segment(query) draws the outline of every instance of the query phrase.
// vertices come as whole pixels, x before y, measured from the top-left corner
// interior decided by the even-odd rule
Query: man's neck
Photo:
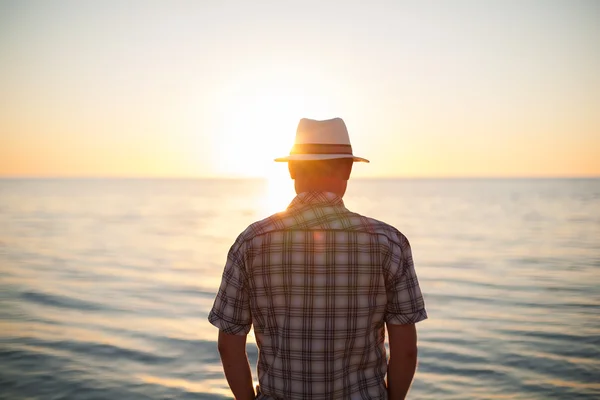
[[[339,196],[339,197],[343,197],[345,193],[347,185],[347,181],[331,178],[322,178],[324,179],[312,180],[295,180],[295,187],[296,193],[311,192],[330,192],[335,194]]]

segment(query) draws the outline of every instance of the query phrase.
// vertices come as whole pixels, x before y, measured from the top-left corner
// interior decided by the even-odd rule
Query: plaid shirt
[[[346,210],[342,198],[332,193],[305,192],[298,195],[286,210],[251,225],[238,237],[229,252],[220,287],[209,317],[211,323],[228,334],[246,335],[253,324],[259,350],[257,370],[262,398],[287,399],[387,399],[385,379],[387,368],[386,350],[384,346],[384,324],[411,324],[428,318],[415,272],[409,243],[405,236],[388,224]]]

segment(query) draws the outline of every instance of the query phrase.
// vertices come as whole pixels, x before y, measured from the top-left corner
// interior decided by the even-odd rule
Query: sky
[[[592,0],[382,1],[216,1],[0,1],[0,177],[266,177],[286,172],[286,166],[272,160],[289,153],[299,118],[327,119],[340,116],[347,124],[355,155],[372,160],[354,167],[355,177],[527,177],[600,176],[600,2]]]

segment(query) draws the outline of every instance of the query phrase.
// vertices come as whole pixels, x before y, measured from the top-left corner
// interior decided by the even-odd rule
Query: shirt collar
[[[318,205],[337,206],[344,206],[342,198],[336,194],[331,192],[302,192],[295,197],[292,201],[288,207],[288,209],[295,209],[300,208],[307,205],[314,206]]]

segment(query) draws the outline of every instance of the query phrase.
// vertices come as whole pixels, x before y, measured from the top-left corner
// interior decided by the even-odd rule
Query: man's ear
[[[290,176],[292,180],[295,180],[296,173],[295,164],[291,161],[289,161],[288,164],[288,169]]]

